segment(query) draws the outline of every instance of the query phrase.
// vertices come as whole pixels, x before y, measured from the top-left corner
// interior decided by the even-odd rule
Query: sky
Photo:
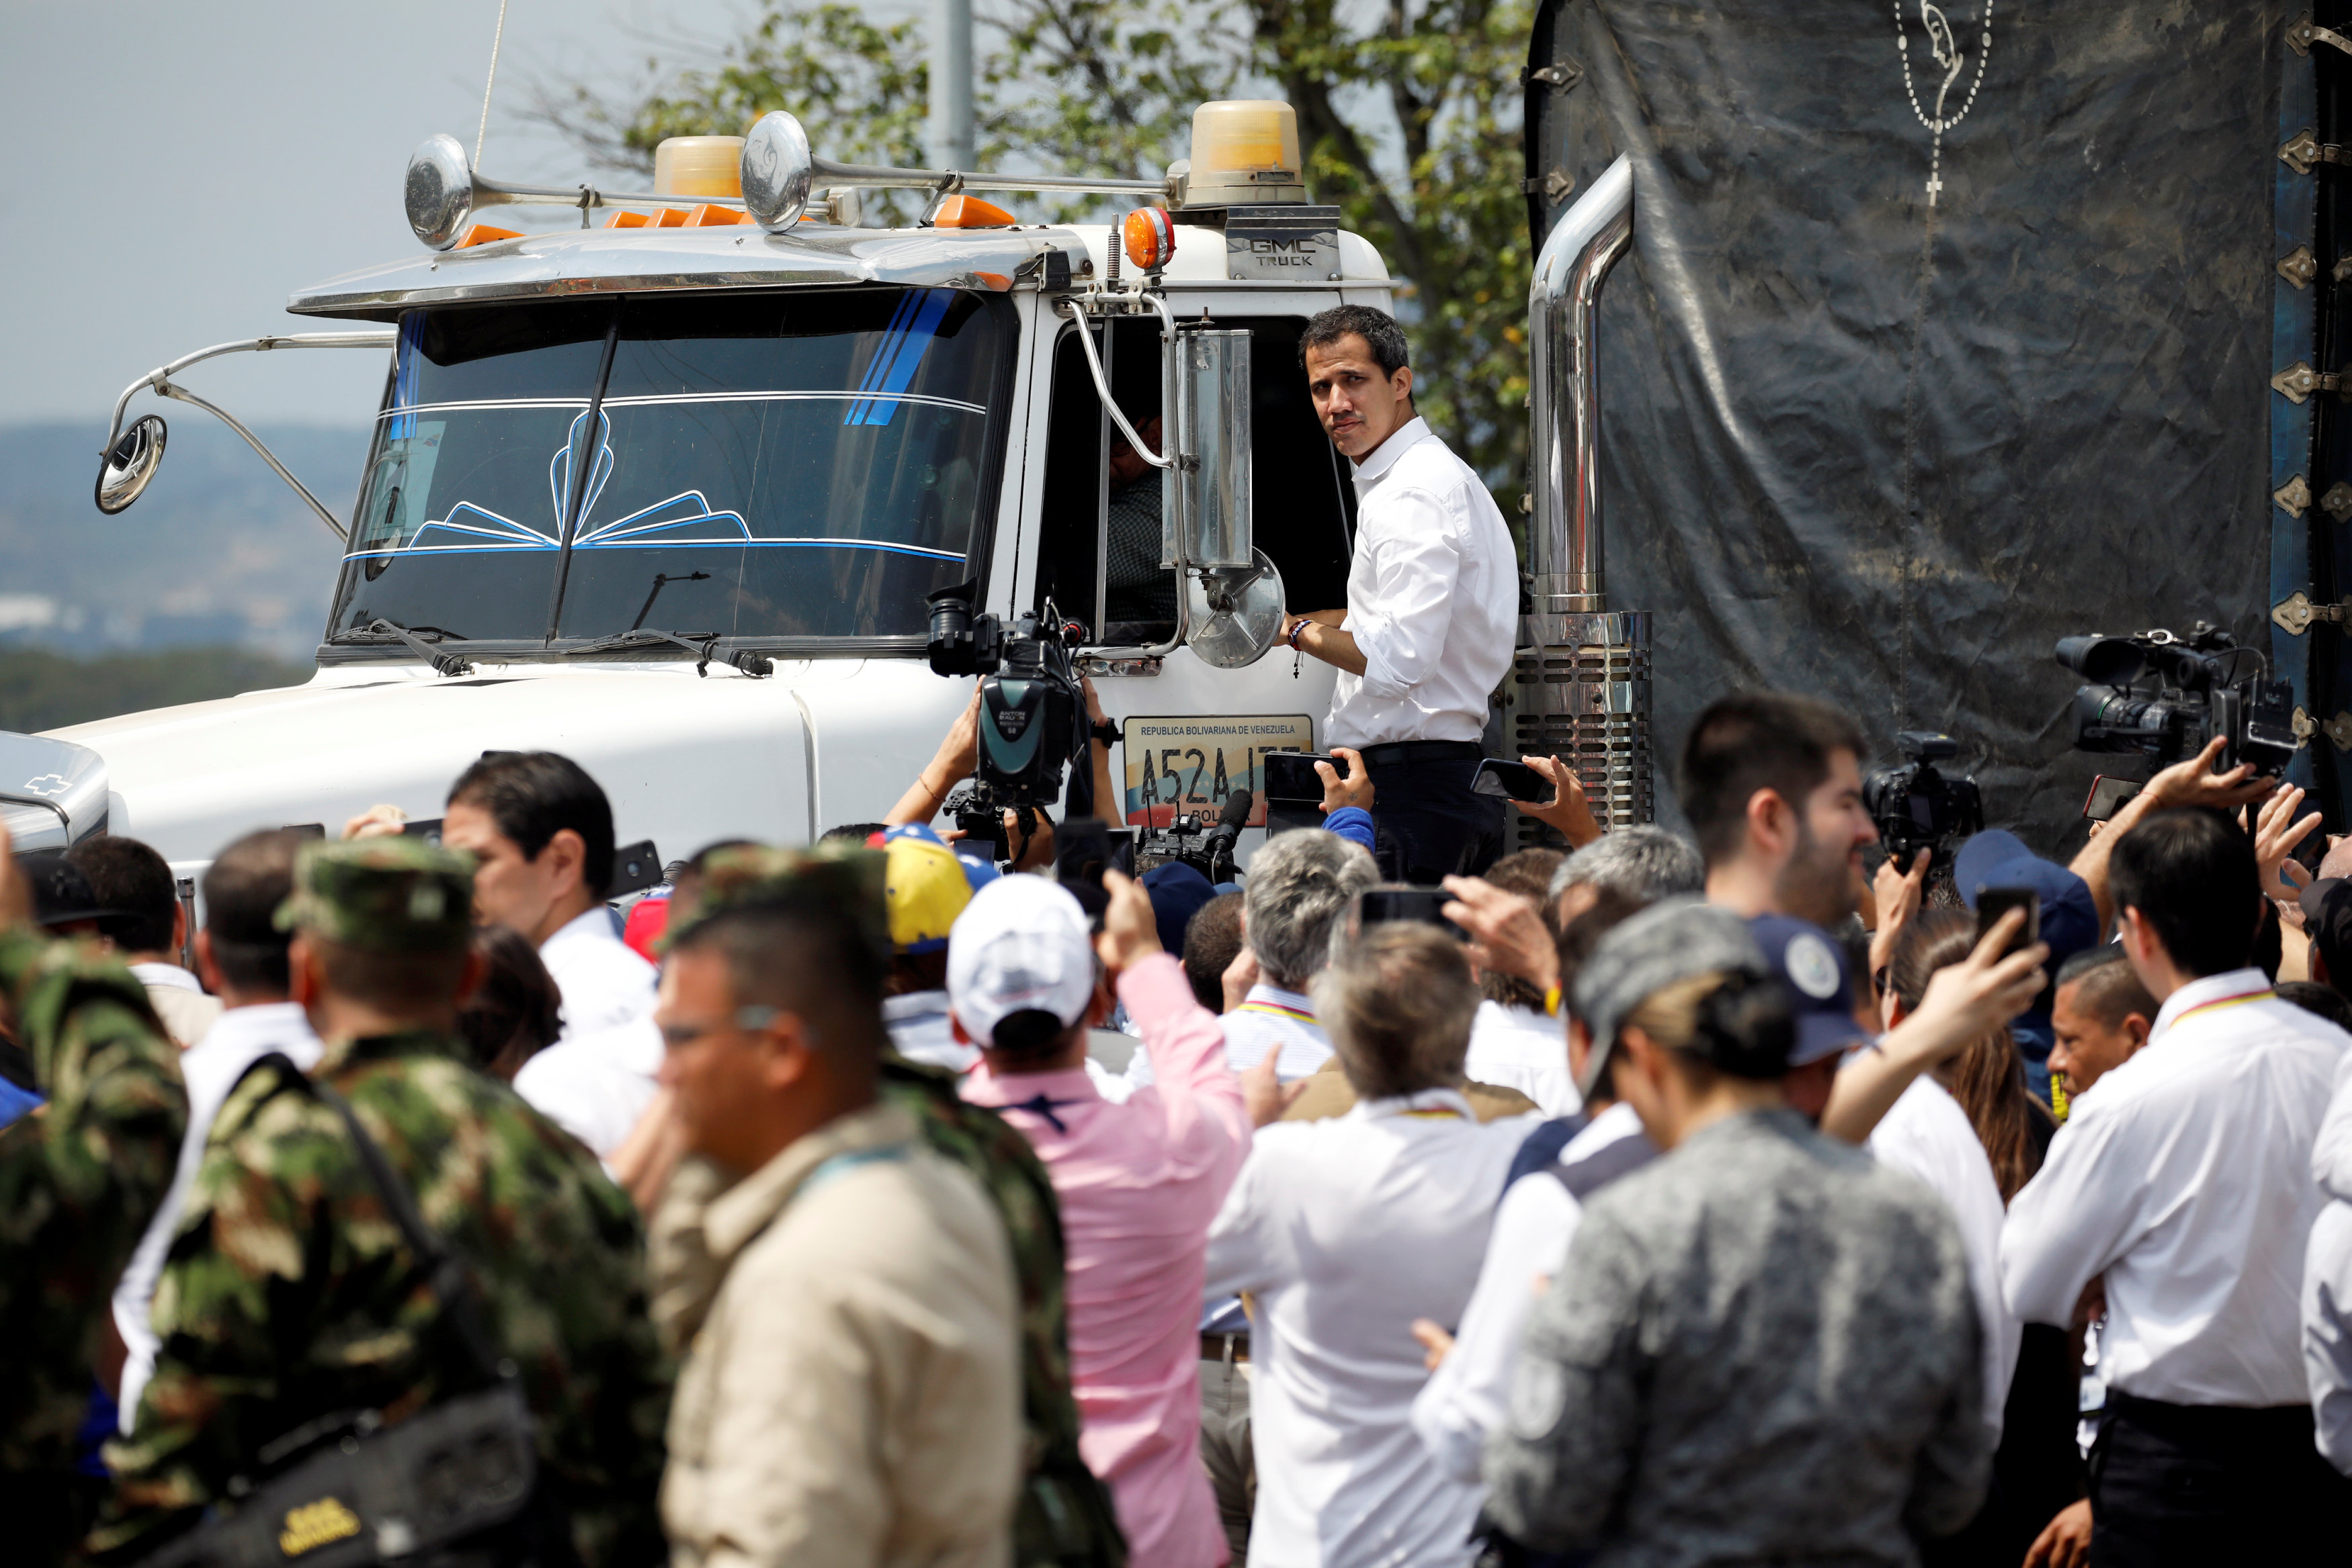
[[[474,146],[499,0],[402,0],[397,5],[312,0],[0,0],[0,196],[11,236],[0,251],[0,341],[5,341],[0,422],[91,421],[93,451],[121,390],[160,363],[215,342],[327,326],[286,314],[293,289],[418,251],[399,201],[406,158],[428,135],[444,131]],[[580,81],[619,91],[643,80],[648,55],[668,62],[711,57],[756,7],[747,0],[509,0],[482,169],[524,183],[572,183],[593,176],[555,134],[521,120],[530,84]],[[251,422],[364,426],[381,392],[383,357],[370,350],[327,350],[229,357],[187,371],[187,385]]]

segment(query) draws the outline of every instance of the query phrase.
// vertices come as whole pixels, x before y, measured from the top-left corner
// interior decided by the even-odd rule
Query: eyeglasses
[[[781,1016],[782,1009],[767,1004],[748,1004],[738,1008],[730,1022],[692,1025],[673,1023],[660,1026],[666,1049],[677,1049],[730,1028],[746,1031],[756,1031],[766,1028]]]

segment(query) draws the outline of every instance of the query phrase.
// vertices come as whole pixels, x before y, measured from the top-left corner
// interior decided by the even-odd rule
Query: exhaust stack
[[[1541,247],[1530,289],[1532,525],[1528,538],[1532,613],[1523,616],[1515,663],[1514,742],[1519,753],[1558,756],[1576,769],[1596,818],[1609,829],[1652,821],[1654,814],[1649,614],[1608,610],[1603,587],[1598,439],[1596,311],[1602,281],[1631,244],[1633,183],[1630,161],[1621,155],[1561,218]],[[1543,842],[1551,831],[1521,816],[1522,843]]]

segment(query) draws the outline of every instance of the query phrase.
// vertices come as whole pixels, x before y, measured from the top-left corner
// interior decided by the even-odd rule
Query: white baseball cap
[[[997,1024],[1013,1013],[1029,1010],[1047,1011],[1067,1027],[1083,1018],[1096,985],[1096,966],[1087,917],[1071,893],[1040,875],[1007,875],[982,888],[953,923],[948,947],[948,985],[951,1011],[973,1041],[991,1042]]]

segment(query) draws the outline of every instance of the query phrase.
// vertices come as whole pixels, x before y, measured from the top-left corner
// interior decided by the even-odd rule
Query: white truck
[[[1119,818],[1159,825],[1254,788],[1264,751],[1315,748],[1334,672],[1266,653],[1283,611],[1343,604],[1355,504],[1347,472],[1314,418],[1296,347],[1307,317],[1343,301],[1391,308],[1391,279],[1374,247],[1306,199],[1287,105],[1203,105],[1191,157],[1160,183],[847,166],[814,156],[792,116],[769,114],[747,136],[665,149],[663,187],[646,194],[506,185],[474,172],[452,138],[434,137],[412,161],[404,193],[423,254],[295,292],[289,310],[360,326],[211,348],[142,377],[118,404],[97,488],[101,511],[121,512],[156,474],[166,435],[159,417],[124,421],[142,388],[207,409],[244,434],[340,538],[339,580],[309,683],[0,740],[0,814],[21,849],[110,831],[141,837],[190,876],[232,837],[258,826],[339,823],[379,800],[437,819],[449,782],[485,750],[551,748],[577,759],[609,792],[621,841],[652,839],[667,858],[726,835],[804,842],[836,824],[879,819],[918,773],[973,688],[928,666],[928,595],[960,585],[1005,621],[1052,605],[1080,628],[1078,659],[1121,730]],[[174,379],[211,354],[301,345],[384,353],[385,387],[353,515],[335,517],[233,419]],[[1580,713],[1623,726],[1647,709],[1646,658],[1580,677],[1572,646],[1535,706],[1514,737],[1558,748]],[[1150,203],[1121,225],[1024,224],[969,191],[1110,192]],[[484,208],[520,202],[577,206],[581,228],[518,235],[474,221]],[[1573,350],[1536,398],[1538,431],[1591,419]],[[1157,482],[1118,483],[1112,458],[1154,416],[1173,452]],[[1647,800],[1599,750],[1581,759],[1604,819],[1628,820]],[[859,193],[892,186],[926,193],[915,226],[862,226]],[[1566,319],[1537,348],[1589,329],[1589,292],[1539,283],[1536,308]],[[1133,536],[1158,513],[1161,549],[1139,563]],[[1577,256],[1614,258],[1594,222]],[[1589,597],[1537,610],[1599,610],[1596,570]],[[1621,249],[1631,187],[1613,197]]]

